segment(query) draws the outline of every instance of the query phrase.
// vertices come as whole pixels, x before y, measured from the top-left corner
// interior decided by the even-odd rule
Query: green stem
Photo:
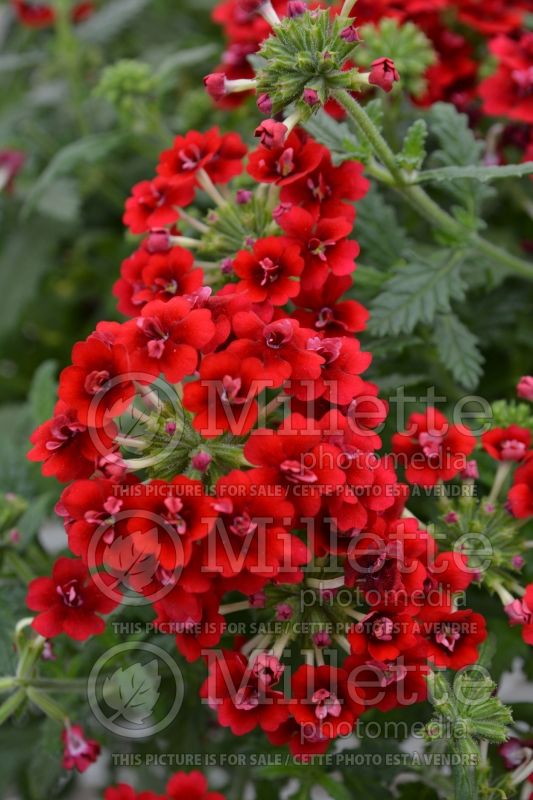
[[[63,725],[69,717],[60,705],[48,695],[41,690],[29,687],[25,690],[29,700],[40,709],[47,716]]]
[[[439,206],[422,187],[407,184],[396,162],[394,153],[361,105],[344,89],[340,89],[335,92],[335,98],[347,112],[358,128],[371,145],[375,154],[386,169],[372,164],[371,172],[375,177],[395,189],[433,226],[458,238],[469,239],[480,251],[512,272],[529,279],[533,279],[533,264],[509,253],[474,232],[469,231],[451,215]]]
[[[0,725],[2,724],[14,714],[17,709],[21,706],[25,699],[25,690],[20,689],[8,697],[0,706]]]

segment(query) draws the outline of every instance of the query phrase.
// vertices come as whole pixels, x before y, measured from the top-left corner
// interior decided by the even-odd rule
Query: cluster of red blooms
[[[513,143],[525,151],[525,160],[531,159],[533,150],[533,34],[525,29],[525,16],[530,7],[528,0],[400,0],[358,0],[352,12],[356,25],[377,24],[384,18],[394,18],[400,23],[413,22],[429,37],[436,51],[437,61],[426,70],[427,91],[415,101],[424,106],[440,101],[451,102],[476,119],[481,113],[509,118],[511,122],[501,139],[502,144]],[[256,12],[257,4],[246,0],[223,0],[213,11],[213,20],[223,27],[226,45],[221,64],[216,68],[231,80],[254,78],[248,57],[259,49],[262,42],[270,33],[270,25]],[[295,16],[307,10],[324,6],[319,2],[306,3],[301,0],[272,0],[278,16]],[[239,104],[247,93],[227,95],[219,101],[224,106]],[[497,60],[496,73],[486,78],[486,63],[491,56]],[[340,7],[332,7],[332,13],[338,13]],[[331,112],[337,114],[339,110],[336,106]]]
[[[33,0],[11,0],[11,6],[16,15],[18,20],[24,25],[31,28],[44,28],[52,26],[55,22],[56,18],[56,13],[51,3],[46,3]],[[76,23],[81,22],[88,18],[92,13],[95,5],[91,2],[78,2],[72,4],[71,16],[72,22]]]
[[[474,662],[486,633],[484,617],[469,610],[457,610],[455,599],[475,577],[461,553],[439,553],[434,539],[404,510],[409,488],[398,482],[390,458],[377,456],[381,442],[376,430],[388,411],[375,386],[360,377],[372,360],[353,335],[364,329],[368,314],[357,301],[341,297],[350,287],[359,245],[350,237],[356,213],[352,204],[369,188],[357,162],[334,166],[328,150],[297,129],[289,134],[259,126],[260,144],[251,153],[236,134],[190,132],[161,155],[155,178],[134,186],[123,219],[133,233],[147,233],[138,250],[124,262],[115,292],[128,322],[100,322],[93,334],[73,347],[72,364],[61,372],[55,415],[33,432],[30,459],[43,462],[43,473],[69,483],[58,504],[74,559],[59,558],[50,578],[38,578],[29,585],[28,606],[38,612],[32,625],[44,638],[63,633],[80,640],[103,631],[102,618],[120,603],[118,565],[130,551],[152,564],[149,577],[121,581],[152,603],[160,630],[175,633],[178,651],[190,661],[205,657],[209,673],[201,692],[224,725],[240,736],[259,725],[274,744],[285,743],[301,759],[325,751],[336,736],[347,735],[366,708],[388,709],[422,700],[426,694],[425,676],[432,665],[456,669]],[[176,384],[185,409],[186,434],[198,437],[187,453],[187,466],[169,479],[140,479],[123,454],[117,420],[138,398],[154,394],[153,382],[162,374],[168,384]],[[410,431],[395,437],[394,450],[408,454],[408,480],[430,486],[458,475],[475,443],[472,435],[432,410],[409,419]],[[201,254],[202,240],[181,236],[176,226],[183,223],[207,236],[212,233],[190,207],[200,190],[217,205],[206,216],[213,229],[229,220],[242,241],[233,254],[220,251],[221,262],[198,267],[187,245]],[[218,649],[226,627],[225,615],[244,606],[270,613],[274,631]],[[320,627],[309,634],[301,665],[289,677],[281,660],[286,646],[304,650],[292,623],[306,619],[299,602],[302,589],[314,589]],[[162,407],[159,437],[173,439],[179,422]],[[85,743],[82,760],[68,762],[81,769],[96,755],[94,743]],[[244,468],[232,469],[219,457],[230,447]],[[244,594],[249,599],[223,604],[228,592]],[[249,232],[238,229],[238,219],[256,219]],[[338,591],[353,593],[346,613]]]
[[[164,796],[150,791],[136,792],[131,786],[122,783],[104,790],[104,800],[226,800],[221,793],[210,791],[205,776],[196,770],[189,773],[179,772],[174,774],[167,783]]]

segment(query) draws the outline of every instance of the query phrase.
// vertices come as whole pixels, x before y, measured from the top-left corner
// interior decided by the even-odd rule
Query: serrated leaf
[[[54,406],[56,401],[57,385],[57,362],[50,359],[41,364],[34,373],[29,393],[29,399],[30,407],[33,419],[36,426],[41,424],[52,416]]]
[[[455,299],[460,300],[464,298],[465,283],[460,277],[461,257],[456,253],[451,254],[446,251],[431,262],[415,262],[397,269],[395,273],[386,283],[384,291],[377,296],[371,306],[370,332],[379,335],[405,333],[411,333],[420,321],[431,325],[438,312],[450,311],[450,300]]]
[[[106,677],[103,686],[103,696],[107,704],[116,711],[111,721],[121,716],[129,722],[138,724],[143,722],[152,712],[159,697],[159,688],[161,681],[157,658],[146,664],[135,663],[126,668],[119,668],[110,676]]]
[[[96,163],[107,155],[123,141],[123,134],[115,132],[99,133],[89,135],[71,143],[59,150],[36,181],[26,199],[23,209],[23,215],[27,216],[37,203],[43,194],[52,184],[59,177],[72,172],[81,165]]]
[[[84,42],[94,44],[105,44],[130,25],[133,20],[149,5],[149,0],[113,0],[91,16],[88,20],[80,24],[76,28],[77,36]]]
[[[397,161],[400,166],[411,170],[418,169],[422,164],[426,156],[425,143],[428,133],[427,123],[422,119],[418,119],[409,128],[405,136],[401,152],[397,156]]]
[[[306,122],[304,127],[317,141],[326,146],[330,150],[335,161],[343,160],[354,157],[354,152],[361,148],[361,144],[356,136],[345,122],[337,122],[331,116],[320,110]]]
[[[474,336],[455,314],[439,314],[435,320],[433,339],[442,363],[451,373],[456,380],[466,389],[471,390],[477,387],[482,370],[484,359],[478,348],[478,338]]]
[[[451,166],[428,170],[423,171],[417,175],[416,182],[433,182],[450,181],[468,178],[483,182],[487,182],[512,177],[519,177],[531,174],[533,173],[533,161],[528,161],[520,164],[516,164],[497,166],[484,166],[480,165],[462,166]]]
[[[362,261],[388,269],[399,262],[409,245],[409,241],[406,232],[399,222],[394,208],[386,204],[381,193],[373,186],[368,193],[357,205],[357,219],[356,226],[357,238],[361,248]],[[382,235],[385,230],[387,235]]]

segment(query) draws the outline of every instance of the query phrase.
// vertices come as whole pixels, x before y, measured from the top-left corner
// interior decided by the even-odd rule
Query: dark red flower
[[[299,282],[295,279],[302,274],[304,267],[304,262],[301,257],[299,245],[289,242],[283,237],[269,237],[255,241],[252,251],[242,250],[237,253],[233,261],[233,272],[241,279],[237,285],[237,290],[245,292],[252,302],[257,303],[269,300],[273,305],[278,306],[284,305],[290,298],[294,298],[299,293]]]
[[[527,429],[513,424],[505,428],[496,427],[485,433],[481,437],[482,446],[491,457],[499,461],[522,461],[524,458],[531,444],[531,432]]]
[[[166,786],[166,793],[170,800],[225,800],[225,798],[221,793],[209,791],[206,777],[201,773],[197,771],[193,771],[189,773],[181,772],[176,773],[171,777]],[[139,800],[144,800],[140,797]]]
[[[392,435],[393,452],[404,459],[407,480],[416,485],[433,486],[440,480],[450,480],[465,466],[466,458],[474,449],[476,441],[473,435],[463,426],[457,426],[450,424],[442,413],[431,407],[423,413],[413,413],[407,423],[407,431]]]
[[[179,178],[178,185],[184,181],[188,183],[197,179],[198,170],[204,170],[214,183],[226,183],[242,171],[242,160],[246,153],[246,147],[237,133],[220,134],[219,129],[215,127],[204,133],[190,131],[184,136],[176,136],[172,148],[162,152],[157,170],[159,175],[168,179]]]
[[[485,620],[483,616],[470,610],[454,611],[428,607],[421,608],[418,618],[420,634],[426,639],[426,645],[427,657],[437,666],[456,670],[473,663],[477,662],[479,645],[486,639],[487,633]]]
[[[143,306],[139,317],[124,324],[120,336],[120,341],[128,350],[130,361],[130,367],[133,373],[145,373],[147,378],[135,377],[138,381],[150,383],[150,376],[157,376],[162,372],[170,383],[176,383],[195,371],[198,363],[198,350],[208,343],[216,331],[208,309],[192,309],[192,304],[184,297],[175,297],[167,302],[155,300]]]
[[[383,612],[379,610],[368,613],[363,620],[352,627],[347,635],[353,653],[360,655],[364,654],[371,658],[381,661],[393,660],[403,653],[415,647],[418,643],[416,623],[411,615],[391,612]]]
[[[115,786],[107,788],[104,792],[104,800],[167,800],[166,796],[158,795],[150,791],[136,792],[132,787],[127,784],[122,783]]]
[[[233,326],[237,339],[228,346],[227,352],[236,354],[243,358],[255,357],[261,360],[263,366],[261,373],[263,378],[267,379],[272,387],[279,387],[287,380],[310,381],[319,378],[323,360],[319,354],[307,349],[307,343],[313,331],[299,327],[298,322],[291,318],[279,318],[265,325],[259,317],[252,312],[238,312],[233,319]]]
[[[183,403],[186,409],[194,413],[193,426],[206,438],[215,437],[226,431],[230,431],[235,435],[244,435],[249,432],[257,420],[258,411],[256,397],[270,382],[261,377],[262,363],[256,358],[248,358],[241,360],[237,355],[226,352],[209,355],[203,358],[200,368],[200,376],[198,380],[187,383],[184,388]]]
[[[200,288],[203,281],[203,271],[199,268],[194,268],[194,256],[182,247],[173,247],[165,253],[150,253],[146,247],[142,247],[122,263],[120,279],[114,284],[113,293],[118,299],[118,310],[128,316],[136,316],[145,304],[155,299],[167,301],[176,296],[188,295]]]
[[[130,377],[129,361],[126,349],[122,344],[108,344],[97,332],[90,335],[86,341],[77,343],[72,349],[72,365],[65,368],[60,375],[58,394],[60,399],[66,406],[76,409],[78,418],[82,424],[100,428],[111,418],[120,416],[131,403],[134,395],[134,387]]]
[[[319,212],[321,217],[334,218],[340,216],[346,216],[351,223],[355,216],[353,206],[346,204],[344,200],[355,201],[362,199],[367,193],[369,186],[369,181],[363,177],[363,165],[355,161],[346,161],[337,167],[333,165],[329,151],[323,147],[321,161],[314,170],[297,180],[282,187],[280,197],[283,202],[290,203],[304,208],[311,213]]]
[[[305,291],[320,290],[326,281],[329,272],[339,276],[351,274],[356,269],[355,259],[359,253],[359,246],[356,241],[345,239],[352,230],[352,224],[344,217],[318,219],[304,208],[294,208],[281,216],[279,223],[289,239],[298,244],[305,262],[305,267],[302,277],[302,286]]]
[[[348,689],[348,675],[345,670],[329,666],[319,666],[301,665],[294,674],[291,681],[292,697],[290,705],[291,712],[296,720],[302,727],[306,736],[310,738],[323,737],[333,739],[340,735],[345,736],[349,735],[356,720],[364,709],[360,697]]]
[[[134,234],[140,234],[148,231],[153,228],[158,228],[175,223],[179,217],[179,212],[176,207],[189,206],[194,196],[194,180],[190,179],[186,181],[174,182],[162,177],[157,177],[150,181],[144,181],[135,185],[132,189],[132,196],[126,201],[123,222]]]
[[[351,655],[344,661],[344,668],[348,675],[348,685],[351,693],[358,698],[364,692],[361,701],[366,709],[377,708],[383,711],[388,711],[396,707],[407,706],[424,701],[427,696],[427,684],[425,678],[429,670],[424,660],[401,654],[397,659],[390,661],[383,661],[369,658],[365,655]]]
[[[304,133],[292,131],[282,146],[266,147],[262,144],[254,151],[250,153],[247,170],[250,175],[258,181],[264,183],[275,183],[281,186],[289,184],[301,178],[314,170],[318,165],[322,157],[323,147],[317,143],[308,139]]]
[[[508,496],[508,500],[512,514],[519,519],[524,519],[533,516],[533,457],[530,456],[516,471],[514,475],[513,485],[509,491]]]
[[[235,735],[244,735],[258,726],[267,731],[276,730],[289,716],[288,704],[283,693],[272,688],[281,675],[283,668],[278,662],[278,670],[267,673],[273,678],[265,677],[264,666],[261,662],[264,658],[273,658],[259,655],[255,661],[249,663],[243,655],[233,652],[221,654],[215,651],[209,667],[209,675],[202,688],[202,695],[216,712],[221,725],[230,728]]]
[[[342,296],[352,285],[352,280],[350,276],[337,276],[330,273],[320,290],[301,290],[294,302],[298,307],[292,315],[302,324],[330,337],[339,336],[361,331],[365,329],[369,314],[365,307],[353,299],[338,302]]]
[[[62,763],[63,767],[70,770],[75,769],[81,773],[85,772],[91,764],[96,761],[100,753],[100,744],[94,740],[86,739],[85,735],[81,726],[69,724],[63,730],[61,736],[64,747]],[[118,800],[118,798],[108,797],[106,792],[106,800]]]
[[[75,411],[60,400],[56,405],[54,416],[34,430],[30,438],[33,447],[26,456],[31,461],[43,461],[42,472],[44,476],[55,476],[61,483],[75,479],[88,477],[93,473],[100,458],[111,452],[116,429],[113,424],[106,425],[106,429],[91,429],[80,422]]]
[[[64,632],[73,639],[84,640],[92,635],[102,633],[105,628],[105,621],[97,614],[109,614],[117,605],[117,601],[103,592],[90,576],[87,566],[80,561],[61,556],[55,563],[52,570],[52,577],[39,577],[30,582],[26,599],[26,603],[30,609],[40,612],[33,620],[32,626],[38,633],[47,638],[51,638]],[[108,576],[101,574],[100,579],[105,582]]]

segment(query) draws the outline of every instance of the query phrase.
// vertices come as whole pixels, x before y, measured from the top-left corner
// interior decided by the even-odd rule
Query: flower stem
[[[492,488],[486,502],[490,504],[495,503],[510,472],[512,467],[512,462],[508,461],[503,461],[499,463]]]
[[[455,237],[469,239],[481,252],[511,271],[528,279],[533,279],[533,264],[509,253],[474,232],[470,232],[459,222],[435,202],[421,186],[408,185],[396,161],[394,153],[364,109],[350,94],[346,89],[337,89],[334,97],[346,111],[372,147],[374,152],[386,169],[377,166],[372,169],[373,175],[402,194],[415,209],[433,226]]]

